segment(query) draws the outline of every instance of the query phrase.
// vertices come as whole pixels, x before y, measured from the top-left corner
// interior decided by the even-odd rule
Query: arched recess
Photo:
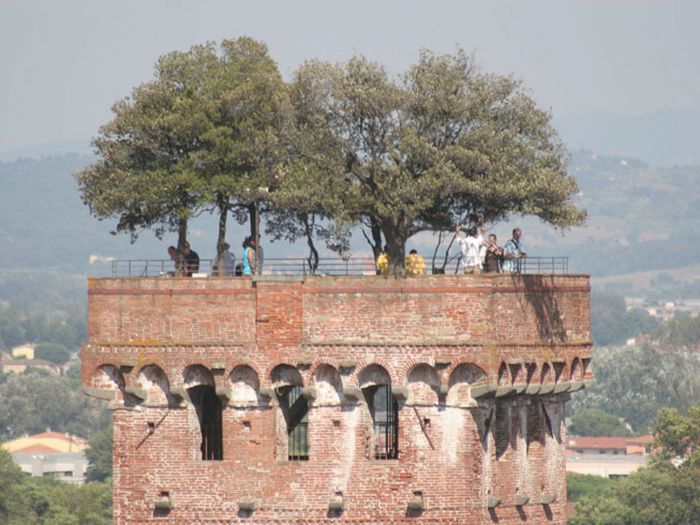
[[[303,386],[303,381],[300,373],[298,369],[290,365],[284,364],[280,364],[273,368],[270,375],[271,382],[274,388],[279,388],[289,386]]]
[[[212,372],[201,364],[187,366],[183,372],[183,380],[190,402],[196,413],[200,428],[200,448],[202,460],[223,460],[223,435],[222,431],[223,409],[222,402],[216,394],[215,384]]]
[[[391,379],[389,374],[385,368],[377,364],[371,364],[361,370],[358,375],[358,382],[361,389],[363,389],[374,386],[383,385],[391,385]]]
[[[123,375],[119,369],[115,366],[110,364],[105,364],[98,367],[96,374],[94,374],[91,380],[91,386],[95,388],[114,389],[123,390],[125,383]]]
[[[107,400],[118,405],[126,402],[128,397],[125,393],[125,381],[122,373],[116,366],[109,364],[103,364],[96,369],[90,379],[90,386],[89,391],[86,391],[87,395]]]
[[[137,382],[138,386],[147,392],[146,405],[168,405],[174,402],[170,394],[170,390],[168,378],[164,372],[159,366],[151,364],[143,367],[140,371],[137,377]]]
[[[358,381],[364,395],[368,410],[372,419],[373,431],[371,454],[375,459],[387,460],[398,459],[399,451],[399,413],[398,402],[392,391],[390,375],[385,368],[377,364],[371,364],[360,371],[358,375]]]
[[[582,367],[579,358],[574,358],[571,364],[570,371],[570,381],[580,381],[583,379],[582,372]]]
[[[422,362],[413,367],[408,374],[408,395],[407,404],[420,404],[433,405],[437,404],[440,387],[440,379],[435,369],[431,366]]]
[[[501,362],[498,373],[498,386],[507,386],[511,384],[511,379],[508,367],[505,362]]]
[[[536,383],[537,379],[536,375],[537,369],[537,364],[533,362],[530,362],[525,364],[526,377],[525,382],[529,385],[534,382]]]
[[[554,378],[554,383],[559,383],[567,380],[567,374],[566,363],[563,361],[557,361],[552,364],[553,368]]]
[[[554,375],[549,364],[550,363],[543,363],[540,379],[541,379],[541,384],[550,384],[554,382]]]
[[[189,389],[198,386],[206,385],[207,386],[215,387],[215,384],[212,372],[207,368],[202,365],[197,364],[187,366],[183,372],[183,380],[185,388]]]
[[[253,406],[258,404],[258,393],[260,386],[259,377],[253,368],[247,365],[239,365],[233,369],[229,377],[231,385],[232,394],[232,398],[229,403],[234,406]]]
[[[303,395],[303,380],[297,368],[284,364],[276,366],[271,372],[270,377],[276,396],[281,415],[284,419],[284,430],[282,425],[277,425],[277,442],[284,444],[283,450],[278,450],[277,454],[280,459],[285,458],[290,461],[309,460],[309,436],[308,421],[309,403],[307,397]]]
[[[333,366],[326,364],[321,364],[315,370],[313,376],[317,392],[315,404],[320,405],[336,405],[340,404],[342,385],[339,373]]]
[[[486,373],[483,369],[476,365],[471,363],[462,363],[456,367],[452,372],[449,379],[449,388],[446,401],[447,405],[466,407],[477,407],[477,402],[471,395],[471,391],[472,387],[486,383],[487,377]]]

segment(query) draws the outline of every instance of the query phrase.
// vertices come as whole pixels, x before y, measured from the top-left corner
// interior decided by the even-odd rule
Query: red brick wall
[[[571,382],[590,378],[591,347],[589,333],[589,284],[587,276],[539,276],[477,275],[399,279],[376,277],[318,278],[253,281],[243,278],[92,279],[89,283],[89,341],[82,353],[83,382],[92,395],[106,395],[114,388],[115,457],[114,494],[116,523],[168,522],[173,523],[316,523],[325,522],[364,523],[565,523],[564,433],[563,412]],[[361,371],[374,363],[386,368],[394,390],[408,395],[399,405],[399,460],[376,460],[371,453],[372,420],[366,405],[342,394],[360,386]],[[273,385],[273,369],[283,363],[298,371],[304,386],[317,389],[309,414],[309,461],[286,461],[285,425],[276,401],[263,395]],[[224,461],[201,461],[199,427],[194,408],[173,394],[199,382],[210,382],[228,395],[223,413]],[[169,492],[173,507],[164,518],[154,515],[154,505],[161,492]],[[472,388],[501,384],[498,396],[471,397]],[[341,492],[346,509],[338,515],[329,515],[329,501]],[[406,506],[421,492],[425,510],[411,514]],[[257,509],[249,516],[239,516],[239,502],[254,501]],[[521,392],[527,386],[537,389],[542,382],[549,385],[542,394]],[[473,374],[459,375],[460,364],[469,364]],[[581,365],[572,379],[569,369],[576,358]],[[249,385],[231,380],[250,376]],[[542,505],[542,499],[557,496],[550,505]],[[510,384],[523,385],[518,391],[507,391]]]

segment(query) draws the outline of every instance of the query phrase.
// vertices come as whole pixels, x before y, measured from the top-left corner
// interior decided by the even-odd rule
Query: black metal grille
[[[288,459],[293,461],[304,460],[308,460],[309,456],[308,427],[308,400],[302,394],[302,386],[289,386],[281,389],[279,394],[280,402],[287,426],[288,438]]]
[[[392,394],[390,385],[379,385],[370,387],[364,389],[365,396],[373,419],[374,431],[374,455],[375,459],[398,459],[399,448],[398,439],[398,404],[395,397]]]

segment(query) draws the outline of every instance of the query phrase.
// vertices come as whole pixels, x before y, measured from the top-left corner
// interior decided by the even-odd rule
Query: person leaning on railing
[[[504,256],[504,260],[502,268],[504,272],[512,272],[519,273],[521,270],[521,259],[528,257],[523,248],[522,241],[521,243],[522,232],[520,228],[515,228],[512,233],[512,238],[503,246]]]

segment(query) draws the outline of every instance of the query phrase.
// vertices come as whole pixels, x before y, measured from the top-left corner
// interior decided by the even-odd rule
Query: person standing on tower
[[[503,272],[520,273],[522,269],[521,264],[521,259],[528,257],[523,248],[522,241],[521,243],[522,232],[520,228],[515,228],[512,233],[512,238],[506,242],[503,248],[504,255]]]

